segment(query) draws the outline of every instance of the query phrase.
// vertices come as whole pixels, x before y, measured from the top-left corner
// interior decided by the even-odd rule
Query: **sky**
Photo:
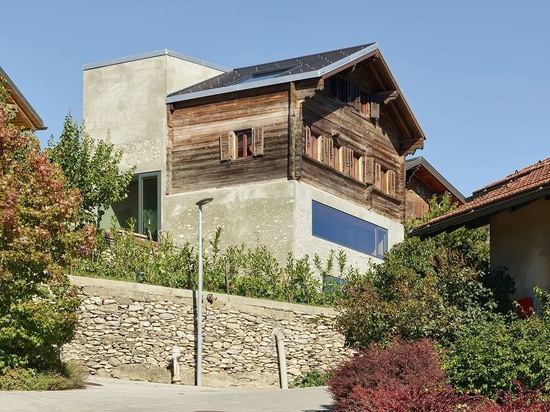
[[[424,148],[410,157],[422,156],[446,179],[465,196],[520,169],[550,157],[549,133],[546,125],[550,110],[550,0],[511,1],[507,0],[360,0],[330,1],[326,0],[232,1],[101,0],[87,1],[61,0],[8,1],[1,5],[0,42],[0,65],[34,108],[48,129],[37,133],[44,147],[50,136],[59,137],[66,115],[70,112],[74,120],[82,122],[82,69],[84,65],[154,51],[167,49],[229,68],[235,68],[374,42],[378,47],[426,136]]]

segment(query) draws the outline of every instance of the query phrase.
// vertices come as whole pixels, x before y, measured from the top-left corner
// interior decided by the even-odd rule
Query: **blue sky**
[[[550,2],[543,0],[512,1],[506,0],[465,0],[450,2],[439,0],[378,0],[316,1],[305,0],[253,1],[210,1],[194,2],[155,0],[97,0],[85,2],[65,0],[30,0],[3,4],[0,31],[0,64],[42,118],[48,130],[37,133],[44,146],[50,135],[59,136],[66,115],[70,110],[75,120],[82,121],[82,67],[86,64],[157,50],[168,49],[230,68],[234,68],[372,42],[376,42],[427,137],[424,149],[415,153],[424,157],[452,184],[465,195],[513,172],[550,156],[547,121],[550,110]]]

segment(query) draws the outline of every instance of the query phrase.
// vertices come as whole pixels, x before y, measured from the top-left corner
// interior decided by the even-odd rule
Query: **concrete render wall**
[[[179,346],[182,354],[179,364],[182,384],[193,385],[195,381],[195,321],[194,296],[192,291],[132,283],[71,276],[71,281],[78,287],[82,298],[79,314],[80,319],[74,340],[63,347],[63,359],[83,361],[92,375],[159,382],[171,383],[170,357],[173,346]],[[328,308],[320,308],[204,292],[202,385],[217,387],[253,387],[257,388],[278,387],[280,382],[275,333],[282,332],[286,356],[288,382],[313,370],[327,371],[348,357],[352,351],[344,346],[344,337],[333,329],[335,311]]]
[[[172,195],[163,197],[163,231],[173,233],[175,241],[181,244],[188,242],[194,245],[197,241],[198,219],[196,202],[202,198],[213,197],[213,201],[203,208],[203,236],[206,242],[214,238],[215,229],[222,227],[221,247],[244,244],[251,249],[257,245],[265,245],[278,261],[284,264],[290,251],[296,259],[316,253],[320,256],[328,256],[330,251],[343,249],[348,259],[348,265],[364,269],[381,260],[325,240],[312,236],[312,199],[387,229],[389,249],[404,238],[403,226],[399,223],[311,186],[294,180],[282,179],[233,187],[226,187]]]

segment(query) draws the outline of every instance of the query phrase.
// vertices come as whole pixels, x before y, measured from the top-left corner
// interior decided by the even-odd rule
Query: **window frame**
[[[312,199],[311,219],[312,225],[312,236],[319,238],[324,240],[356,251],[376,258],[383,259],[388,249],[388,229],[375,224]]]

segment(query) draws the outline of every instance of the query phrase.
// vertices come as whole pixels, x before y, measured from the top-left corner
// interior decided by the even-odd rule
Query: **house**
[[[550,157],[535,164],[513,173],[503,179],[475,191],[467,203],[443,215],[415,228],[410,234],[414,236],[424,237],[433,236],[444,231],[451,231],[460,227],[474,228],[490,224],[490,262],[492,268],[506,267],[516,282],[517,291],[513,298],[522,302],[531,302],[535,304],[533,290],[537,286],[546,290],[550,290],[550,214]]]
[[[451,184],[424,158],[420,156],[406,160],[406,220],[414,218],[419,219],[429,210],[429,202],[434,196],[438,199],[441,199],[445,193],[448,193],[453,204],[460,205],[464,204],[466,201],[463,195]]]
[[[0,66],[0,78],[4,80],[4,84],[8,93],[8,104],[10,108],[16,112],[15,118],[12,122],[12,124],[23,129],[35,131],[38,130],[46,130],[42,120],[37,113],[4,70]]]
[[[127,206],[134,201],[141,204],[140,231],[170,231],[178,241],[197,242],[197,203],[200,199],[214,198],[204,209],[205,238],[210,238],[217,227],[223,228],[223,244],[265,245],[282,262],[290,252],[297,257],[315,254],[326,255],[330,250],[343,249],[347,252],[350,264],[366,264],[380,260],[392,245],[402,240],[405,215],[405,157],[423,147],[425,136],[375,42],[363,45],[219,72],[165,95],[159,89],[155,99],[133,99],[121,93],[118,105],[110,105],[108,118],[100,115],[103,100],[110,99],[111,89],[92,80],[98,65],[85,67],[84,113],[87,126],[107,128],[111,122],[120,126],[111,130],[111,140],[125,151],[129,164],[136,163],[143,182],[137,198],[112,208],[119,222],[135,211]],[[156,111],[157,139],[141,140],[130,118],[123,119],[116,112],[119,106]],[[155,176],[163,190],[147,192],[146,177]],[[144,228],[151,216],[157,216],[156,226]],[[157,76],[153,66],[142,77]],[[139,84],[129,87],[135,94]],[[124,78],[118,75],[117,88]],[[161,124],[167,126],[164,135]]]

